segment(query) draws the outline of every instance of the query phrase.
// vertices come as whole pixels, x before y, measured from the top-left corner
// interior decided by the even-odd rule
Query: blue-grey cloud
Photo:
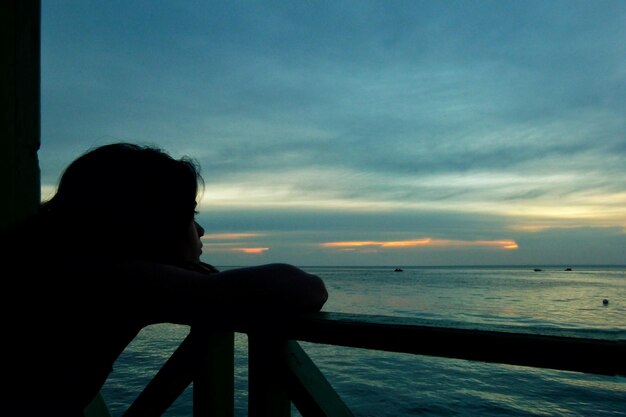
[[[225,223],[245,232],[245,217],[258,216],[265,229],[310,225],[308,232],[347,225],[343,229],[401,232],[403,224],[416,226],[416,232],[500,235],[515,227],[596,226],[626,228],[625,198],[626,192],[626,42],[626,4],[611,0],[599,4],[582,1],[471,2],[465,1],[347,1],[315,3],[266,1],[153,3],[149,1],[56,3],[42,3],[42,181],[47,187],[55,183],[63,167],[88,147],[119,140],[157,144],[177,156],[190,155],[200,161],[207,184],[207,204],[214,202]],[[289,203],[308,210],[306,216],[292,207],[272,207],[276,218],[252,208],[270,205],[272,199],[280,206]],[[387,216],[353,214],[367,209],[391,213]],[[229,189],[242,191],[230,199],[214,194]],[[318,211],[344,209],[346,218]],[[223,211],[230,203],[235,211]]]

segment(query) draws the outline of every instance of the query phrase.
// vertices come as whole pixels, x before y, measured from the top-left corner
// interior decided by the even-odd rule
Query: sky
[[[43,198],[50,198],[65,166],[91,147],[121,141],[158,146],[176,157],[190,156],[200,164],[205,182],[197,219],[205,228],[203,260],[216,265],[250,265],[280,261],[300,265],[388,265],[397,266],[626,264],[626,2],[621,0],[565,1],[209,1],[49,1],[42,2],[42,145],[39,153]]]

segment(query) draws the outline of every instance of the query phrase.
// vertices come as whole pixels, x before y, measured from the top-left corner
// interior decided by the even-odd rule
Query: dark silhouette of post
[[[37,153],[40,145],[40,0],[7,0],[0,2],[0,29],[3,33],[0,37],[2,62],[0,66],[1,97],[0,148],[0,193],[2,197],[0,205],[0,230],[24,218],[36,210],[40,201],[40,173]]]

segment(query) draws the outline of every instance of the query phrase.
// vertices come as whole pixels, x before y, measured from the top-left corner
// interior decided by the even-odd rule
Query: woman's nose
[[[196,229],[199,237],[201,237],[205,234],[205,230],[199,223],[195,222]]]

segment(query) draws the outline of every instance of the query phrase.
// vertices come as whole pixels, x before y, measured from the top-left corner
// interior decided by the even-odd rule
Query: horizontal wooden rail
[[[223,319],[217,329],[207,326],[194,327],[188,337],[129,409],[125,416],[160,416],[190,382],[194,381],[194,416],[233,417],[233,331],[249,334],[249,416],[254,417],[290,417],[290,402],[294,403],[303,416],[348,417],[352,414],[319,370],[295,341],[422,355],[616,376],[626,376],[626,330],[597,332],[600,337],[590,337],[595,333],[582,330],[560,329],[543,330],[541,334],[530,333],[528,329],[499,326],[478,326],[471,328],[467,323],[456,326],[434,326],[418,319],[396,317],[334,313],[318,313],[295,319],[261,316],[245,320]]]
[[[626,376],[626,330],[601,339],[591,338],[583,331],[554,329],[550,334],[528,334],[522,329],[514,332],[509,329],[502,331],[492,327],[488,330],[480,329],[438,327],[420,324],[420,320],[394,317],[332,313],[318,313],[289,324],[286,334],[288,339],[324,344],[461,359],[598,374]]]

